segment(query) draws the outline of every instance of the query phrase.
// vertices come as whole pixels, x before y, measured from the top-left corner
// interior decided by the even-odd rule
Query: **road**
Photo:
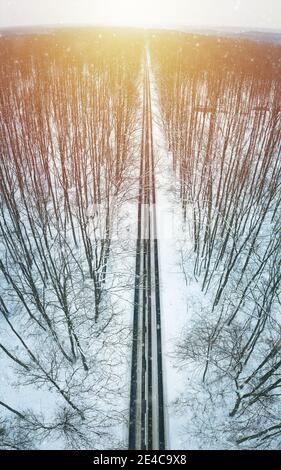
[[[131,382],[129,429],[129,449],[145,450],[150,449],[165,449],[165,429],[162,362],[161,329],[158,248],[156,214],[156,200],[153,143],[151,97],[151,90],[148,61],[148,55],[145,56],[144,73],[142,127],[142,134],[138,206],[138,228],[136,253],[135,289],[134,308]]]

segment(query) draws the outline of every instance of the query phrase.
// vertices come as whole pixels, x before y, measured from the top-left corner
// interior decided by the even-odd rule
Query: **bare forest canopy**
[[[0,305],[2,329],[0,346],[11,367],[20,368],[15,373],[21,384],[34,384],[35,388],[50,391],[53,403],[49,408],[48,416],[32,411],[32,403],[26,408],[18,400],[20,411],[1,401],[2,408],[9,411],[9,418],[1,418],[1,437],[4,447],[29,448],[49,438],[63,438],[65,445],[73,447],[99,446],[100,440],[110,436],[111,445],[118,440],[113,431],[115,424],[120,422],[122,413],[113,409],[110,413],[103,402],[117,404],[123,385],[118,375],[126,358],[123,350],[110,351],[115,341],[125,342],[121,321],[115,320],[119,309],[108,293],[109,287],[106,283],[113,227],[120,207],[130,196],[129,192],[136,181],[137,115],[139,103],[138,87],[143,43],[138,33],[75,30],[55,32],[49,35],[8,36],[1,38],[0,57],[0,135],[1,149],[0,172],[1,203],[0,228]],[[112,290],[117,282],[111,276],[110,283]],[[112,371],[112,362],[118,368]]]
[[[185,413],[187,403],[193,403],[193,432],[203,440],[215,442],[219,429],[230,446],[275,447],[280,444],[281,428],[280,413],[281,323],[280,319],[281,279],[280,199],[281,173],[281,50],[279,45],[245,40],[170,32],[97,28],[69,28],[47,32],[0,36],[0,361],[18,395],[17,406],[10,402],[9,391],[0,402],[0,448],[33,449],[56,443],[62,448],[120,448],[126,445],[116,430],[126,423],[128,412],[120,400],[128,388],[124,380],[130,349],[131,329],[122,323],[123,307],[120,300],[124,291],[132,289],[134,278],[124,280],[118,259],[121,249],[112,242],[115,225],[125,202],[137,199],[141,120],[142,66],[145,49],[148,44],[171,165],[177,196],[182,208],[182,218],[190,233],[192,249],[182,253],[183,269],[192,280],[200,284],[202,295],[208,299],[208,307],[196,312],[177,348],[178,361],[184,367],[193,362],[200,378],[196,386],[191,383],[182,404]],[[33,406],[33,391],[42,394],[42,409]],[[222,410],[226,413],[221,422],[216,421]],[[110,277],[115,262],[117,274]],[[215,424],[211,430],[208,421]]]
[[[188,224],[192,240],[192,252],[182,253],[185,272],[198,282],[209,306],[197,310],[188,325],[185,336],[178,348],[179,362],[194,364],[201,378],[200,393],[195,388],[185,402],[194,404],[192,422],[197,422],[194,432],[211,443],[220,432],[226,433],[226,440],[241,445],[266,448],[280,445],[281,428],[280,411],[281,324],[280,319],[281,267],[281,157],[281,47],[273,44],[261,44],[245,40],[235,40],[173,33],[164,34],[154,33],[149,40],[159,94],[163,123],[177,183],[178,197],[181,201],[184,221]],[[213,428],[209,423],[214,420],[215,424]],[[224,418],[219,421],[222,411]]]

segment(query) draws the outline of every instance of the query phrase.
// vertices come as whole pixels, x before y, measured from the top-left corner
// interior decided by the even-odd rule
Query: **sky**
[[[281,0],[0,0],[0,27],[52,24],[98,24],[140,26],[161,25],[179,25],[239,27],[281,29]]]

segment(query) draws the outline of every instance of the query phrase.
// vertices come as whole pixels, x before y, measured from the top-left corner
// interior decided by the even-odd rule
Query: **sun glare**
[[[120,25],[135,26],[149,26],[157,24],[162,24],[166,23],[168,19],[165,14],[165,11],[163,11],[163,6],[164,2],[160,0],[121,0],[113,3],[114,6],[108,16],[109,18],[112,15],[113,22]],[[161,8],[161,3],[162,5],[162,11]]]

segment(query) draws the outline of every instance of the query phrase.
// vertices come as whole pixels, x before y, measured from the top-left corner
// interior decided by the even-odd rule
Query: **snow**
[[[256,131],[261,133],[251,149],[255,156],[252,172],[246,173],[250,184],[254,181],[260,186],[261,169],[264,165],[263,157],[266,132],[272,124],[270,111],[276,99],[276,85],[274,80],[263,89],[264,81],[257,89],[256,94],[250,95],[257,80],[244,81],[242,89],[243,98],[241,108],[247,103],[248,112],[233,122],[240,123],[243,138],[237,167],[239,171],[234,182],[239,188],[232,208],[226,193],[225,204],[231,210],[227,220],[221,223],[228,235],[223,259],[216,268],[210,269],[207,287],[203,285],[204,271],[204,255],[194,253],[193,226],[193,213],[197,208],[188,200],[185,226],[180,226],[183,217],[179,201],[178,173],[173,174],[172,161],[162,130],[156,85],[153,81],[155,126],[154,137],[158,151],[157,182],[158,228],[162,290],[162,305],[164,358],[166,381],[167,413],[170,441],[170,448],[199,449],[228,449],[240,447],[239,438],[245,432],[242,418],[231,416],[237,394],[245,394],[253,389],[244,386],[243,379],[251,374],[266,355],[271,341],[277,341],[276,328],[279,329],[277,298],[271,307],[271,328],[266,327],[248,361],[244,364],[242,378],[237,370],[240,363],[239,352],[247,342],[260,316],[259,305],[267,306],[266,287],[270,282],[270,262],[259,277],[253,278],[269,244],[273,242],[275,232],[270,229],[272,212],[278,199],[274,199],[261,225],[253,228],[254,214],[261,213],[267,201],[270,178],[278,156],[273,154],[272,167],[268,172],[261,203],[247,188],[247,184],[238,186],[245,173],[246,160],[245,153]],[[174,127],[181,127],[191,111],[187,108],[181,122],[170,116],[169,100],[177,99],[172,84],[177,84],[177,72],[167,68],[166,63],[158,75],[163,87],[162,103],[164,108],[167,102],[167,114],[171,131],[176,155],[179,150],[179,138],[186,139],[186,132],[194,132],[192,127],[181,128],[178,136]],[[190,184],[195,193],[193,198],[204,216],[200,237],[209,223],[210,230],[218,215],[216,206],[211,208],[212,215],[209,222],[205,213],[205,201],[200,201],[199,189],[203,156],[197,160]],[[212,194],[217,194],[217,174],[224,137],[223,131],[220,138],[216,135],[210,173],[212,180]],[[194,92],[198,101],[208,99],[208,71],[204,70]],[[258,418],[259,409],[257,404],[248,417],[252,422],[248,432],[253,434],[267,424]],[[232,115],[230,111],[216,114],[217,133],[225,130]],[[234,258],[231,271],[215,304],[215,299],[220,280],[225,278],[234,250],[240,254]],[[221,110],[233,92],[230,75],[228,85],[219,100]],[[187,106],[192,102],[192,90],[187,69],[186,82],[181,85],[188,95]],[[225,239],[217,234],[213,255],[214,260]],[[236,144],[234,137],[227,143],[225,163]],[[204,120],[207,131],[201,143],[207,142],[211,116],[206,113]],[[228,318],[238,305],[238,317],[229,328]],[[267,103],[259,120],[253,111],[260,104]],[[250,243],[257,227],[258,233],[254,249]],[[245,296],[242,289],[249,280],[252,284]],[[239,233],[235,232],[235,220],[242,220]],[[199,125],[194,137],[193,146],[198,145]],[[171,73],[166,82],[160,73]],[[273,415],[271,407],[266,418],[270,421]],[[274,413],[278,414],[278,403],[275,399]],[[251,200],[251,209],[244,203]],[[204,382],[206,367],[209,371]],[[160,53],[160,61],[166,62]],[[197,260],[200,268],[195,270]],[[235,383],[235,373],[239,378]],[[236,217],[231,219],[232,212]],[[239,75],[233,80],[239,80]]]
[[[227,195],[223,201],[226,219],[221,221],[214,244],[207,283],[203,286],[204,266],[196,271],[196,257],[193,236],[193,214],[199,216],[191,200],[187,202],[185,223],[179,193],[179,176],[173,169],[173,156],[169,151],[163,129],[156,82],[149,58],[151,83],[156,190],[156,206],[160,277],[162,339],[167,445],[168,449],[235,449],[249,445],[236,443],[243,430],[243,422],[229,416],[239,393],[246,395],[257,381],[258,374],[251,383],[246,382],[270,350],[280,352],[280,299],[276,293],[268,313],[268,291],[280,265],[280,257],[269,258],[260,274],[257,270],[269,247],[279,249],[276,234],[280,228],[277,209],[274,221],[272,215],[278,196],[276,187],[269,185],[276,175],[277,155],[269,169],[258,156],[267,149],[270,157],[271,142],[266,136],[276,137],[278,115],[271,135],[271,109],[276,108],[279,96],[277,81],[257,79],[241,83],[239,100],[227,82],[233,72],[225,77],[224,94],[218,98],[218,117],[213,129],[215,140],[211,165],[213,194],[218,190],[216,176],[224,143],[224,133],[229,126],[232,131],[225,154],[224,169],[228,167],[230,153],[236,151],[237,124],[235,118],[231,123],[223,104],[241,102],[241,141],[239,159],[236,168],[237,184],[231,202]],[[26,413],[30,421],[37,419],[47,427],[56,422],[67,408],[65,396],[84,411],[85,421],[79,416],[70,422],[77,426],[84,436],[76,441],[59,430],[35,437],[29,446],[41,449],[84,448],[127,448],[135,271],[140,133],[141,114],[140,109],[133,126],[122,131],[131,145],[122,187],[117,195],[115,185],[106,196],[101,189],[101,204],[87,207],[87,234],[99,253],[108,227],[104,223],[108,214],[110,219],[110,249],[106,267],[106,279],[103,285],[99,321],[95,322],[95,291],[86,260],[78,214],[72,214],[79,247],[74,247],[69,223],[64,231],[64,221],[68,216],[62,208],[61,221],[55,220],[52,204],[47,203],[50,220],[50,243],[46,250],[59,272],[64,272],[66,263],[72,278],[65,277],[70,316],[81,343],[75,346],[76,357],[70,362],[60,354],[62,347],[69,353],[70,347],[65,314],[50,278],[45,280],[41,260],[38,267],[31,263],[30,270],[61,344],[55,342],[46,325],[44,330],[32,322],[4,273],[0,271],[0,292],[7,306],[9,320],[35,354],[35,360],[10,329],[4,315],[0,316],[0,340],[7,349],[29,367],[28,374],[0,349],[0,400],[21,413]],[[24,294],[33,315],[38,315],[38,307],[32,298],[31,285],[26,280],[23,262],[24,254],[15,232],[14,253],[10,250],[11,259],[8,263],[3,234],[0,239],[0,254]],[[34,222],[35,236],[31,237],[27,211],[20,191],[16,189],[13,195],[18,206],[24,237],[31,240],[30,249],[39,260],[37,239],[45,246],[41,219]],[[280,411],[277,393],[267,397],[264,409],[268,414],[266,419],[260,417],[261,408],[254,406],[252,414],[247,415],[249,432],[255,433],[261,423],[277,422]],[[208,82],[206,70],[196,84],[198,103],[196,110],[204,115],[204,101],[207,109],[202,134],[207,142],[211,124]],[[232,374],[241,364],[239,354],[262,314],[264,319],[257,345],[249,354],[250,360],[243,365],[243,374],[234,380]],[[207,150],[204,140],[201,148],[196,137],[192,136],[197,167],[193,170],[191,185],[198,208],[201,202],[197,184],[202,176],[203,159],[198,154]],[[226,271],[232,254],[241,249],[218,302],[214,304],[220,278]],[[48,124],[53,137],[53,153],[59,152],[61,127],[53,111]],[[207,224],[211,231],[219,214],[217,207],[211,207],[209,221],[204,199],[200,239]],[[253,129],[255,125],[260,138],[254,141],[254,172],[245,170]],[[272,203],[259,228],[253,230],[254,215],[261,215],[269,193],[268,188],[274,192]],[[98,97],[100,82],[89,64],[82,69],[83,81],[93,83]],[[24,143],[26,131],[21,107],[14,112],[15,128]],[[14,231],[13,221],[2,200],[3,225]],[[26,90],[31,94],[36,82],[32,76],[23,86],[17,85],[19,97]],[[30,207],[36,213],[37,196],[32,193],[34,187],[27,177]],[[61,177],[54,158],[49,168],[52,182]],[[109,146],[113,152],[118,132],[113,125],[108,137]],[[71,207],[75,207],[77,196],[74,185],[67,189]],[[217,267],[213,266],[225,240],[219,232],[227,233],[227,243]],[[63,192],[57,187],[56,202],[59,207],[65,204]],[[172,131],[176,146],[190,124],[184,130]],[[86,112],[93,103],[87,96],[78,113]],[[1,406],[0,420],[11,419],[11,412]],[[69,127],[69,151],[71,139],[78,136],[73,122]],[[106,186],[107,168],[101,170],[101,187]],[[189,95],[185,112],[185,118],[193,107]],[[82,367],[80,352],[84,355],[90,371]],[[115,97],[108,96],[107,106],[112,109]],[[122,86],[116,83],[116,96],[121,96]],[[247,194],[247,183],[251,182],[254,194]],[[255,230],[259,233],[253,246],[251,237]],[[227,321],[232,314],[237,316],[230,327]],[[204,383],[204,371],[206,364],[210,371]],[[235,232],[234,225],[240,216],[239,230]],[[142,82],[139,78],[139,97],[141,102]],[[239,186],[239,178],[244,176],[246,184]],[[101,125],[97,131],[98,141],[103,130]],[[214,333],[218,339],[209,347]],[[203,117],[199,116],[197,123],[199,130]],[[202,43],[194,42],[200,53]],[[63,52],[74,52],[68,46]],[[268,361],[269,368],[277,362]],[[50,376],[59,387],[53,386]],[[263,188],[259,176],[263,175]],[[34,154],[40,153],[39,145]],[[249,57],[249,63],[257,60]],[[62,250],[62,238],[66,244]]]
[[[2,373],[0,380],[0,400],[32,420],[38,419],[47,427],[53,426],[65,410],[71,411],[62,395],[54,385],[55,382],[74,406],[83,410],[85,421],[79,416],[70,415],[71,424],[78,430],[77,435],[66,434],[60,428],[50,433],[30,431],[29,447],[43,449],[84,448],[126,448],[129,398],[131,343],[135,259],[136,201],[138,186],[137,156],[134,151],[138,146],[139,135],[135,131],[136,121],[132,120],[128,124],[128,157],[122,188],[111,187],[110,200],[105,197],[106,168],[101,169],[101,203],[97,207],[87,206],[87,234],[99,255],[106,230],[105,224],[108,205],[112,224],[110,236],[111,241],[106,280],[103,286],[99,321],[95,323],[95,290],[93,280],[89,274],[77,211],[73,209],[72,218],[78,246],[74,246],[70,224],[61,225],[54,215],[53,206],[46,195],[50,231],[47,248],[44,237],[44,225],[35,218],[34,227],[35,235],[31,234],[29,220],[20,190],[14,191],[21,224],[30,252],[37,258],[38,266],[33,263],[30,268],[40,299],[44,304],[62,348],[69,354],[70,344],[66,318],[50,276],[43,281],[44,271],[38,252],[38,246],[45,249],[54,265],[49,267],[52,273],[57,270],[58,280],[64,271],[63,264],[65,259],[71,276],[65,278],[66,294],[71,320],[81,343],[74,346],[76,355],[70,362],[62,356],[60,349],[44,322],[45,331],[29,320],[26,310],[0,271],[0,292],[6,303],[12,325],[24,339],[36,358],[36,363],[10,329],[1,312],[0,321],[1,329],[0,338],[6,348],[29,367],[28,372],[17,365],[0,348],[0,365]],[[59,151],[59,141],[63,132],[56,118],[56,103],[52,103],[48,117],[49,129],[52,137],[53,153],[49,161],[51,182],[55,187],[55,199],[60,208],[61,222],[69,217],[64,212],[64,199],[60,183],[60,165],[55,161]],[[25,259],[17,261],[22,249],[15,234],[15,263],[10,262],[2,233],[0,243],[1,258],[22,290],[33,315],[39,315],[30,287],[19,267],[24,266]],[[35,215],[38,202],[28,175],[25,182],[31,186],[24,189],[29,197],[31,214]],[[17,109],[13,116],[17,130],[24,143],[26,139],[25,121],[20,119],[21,109]],[[0,420],[9,420],[17,433],[16,419],[12,412],[1,406]],[[76,208],[77,189],[74,184],[67,189],[71,207]],[[9,212],[1,200],[2,217],[9,228],[14,228]],[[71,120],[68,131],[69,143],[78,132]],[[90,177],[90,168],[84,168],[88,175],[89,199],[93,198]],[[26,82],[31,92],[38,81],[30,74],[32,80]],[[113,153],[116,135],[113,128],[109,142]],[[89,370],[83,370],[80,354],[82,350]],[[98,87],[95,70],[92,76],[94,86]],[[111,114],[113,103],[109,95],[108,107]],[[55,65],[50,65],[49,74],[56,72]],[[81,72],[86,81],[88,76],[83,68]],[[87,160],[82,148],[80,159]],[[24,87],[18,87],[19,94],[24,93]],[[38,145],[36,137],[32,136],[34,146]],[[116,87],[123,92],[120,84],[116,82]],[[64,52],[72,52],[71,48],[67,47]],[[87,107],[90,103],[85,100],[83,104]]]
[[[172,160],[171,155],[168,151],[162,128],[158,100],[157,88],[150,66],[150,71],[152,98],[153,128],[154,147],[156,166],[155,170],[156,192],[157,231],[158,239],[161,306],[161,319],[163,362],[164,394],[166,405],[167,448],[174,449],[193,448],[192,442],[187,447],[182,436],[183,427],[186,422],[186,417],[175,412],[175,404],[178,398],[184,391],[186,385],[182,371],[177,367],[178,360],[175,354],[175,348],[188,318],[187,297],[188,292],[184,275],[181,265],[181,256],[180,249],[184,234],[181,224],[182,216],[181,206],[174,193],[175,177],[172,171]]]

